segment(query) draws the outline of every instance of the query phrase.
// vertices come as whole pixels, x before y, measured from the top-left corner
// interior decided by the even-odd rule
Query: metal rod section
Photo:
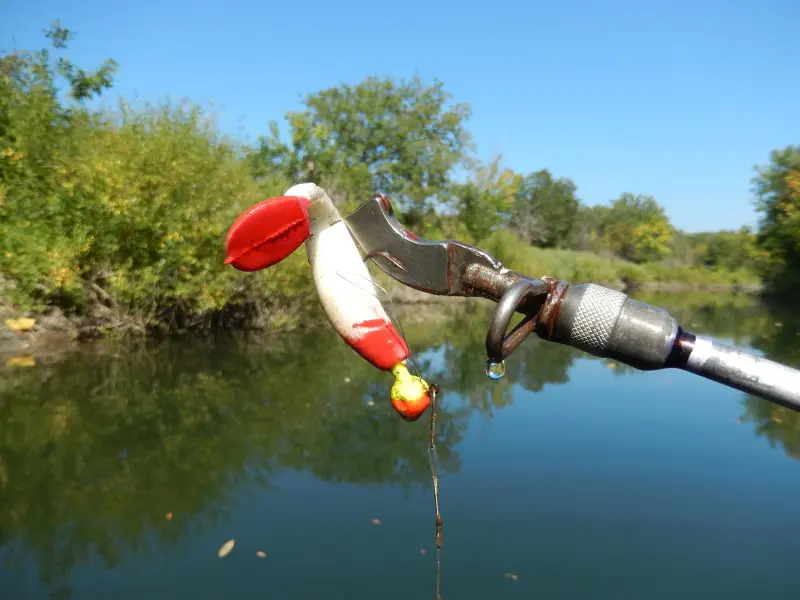
[[[622,293],[594,284],[583,284],[569,287],[563,296],[552,326],[536,332],[540,337],[577,348],[595,356],[613,359],[641,370],[655,370],[667,368],[679,368],[800,412],[800,371],[777,363],[730,348],[706,338],[698,337],[682,330],[675,319],[666,311],[632,299]]]
[[[704,337],[696,337],[684,331],[682,335],[687,345],[691,344],[692,348],[685,365],[682,369],[742,391],[771,401],[800,412],[800,371],[761,357],[745,353]],[[691,343],[691,337],[696,338]]]

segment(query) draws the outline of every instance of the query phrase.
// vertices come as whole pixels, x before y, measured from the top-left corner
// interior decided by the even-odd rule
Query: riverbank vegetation
[[[500,157],[485,163],[476,159],[467,127],[470,107],[454,101],[441,82],[370,77],[356,84],[343,84],[308,95],[300,112],[286,114],[284,135],[277,124],[250,146],[223,135],[200,107],[188,103],[134,106],[122,101],[116,110],[93,109],[93,100],[111,88],[118,65],[110,60],[92,71],[76,66],[63,54],[72,34],[56,24],[46,33],[52,47],[34,52],[10,51],[0,58],[0,312],[35,315],[56,311],[78,325],[77,334],[157,329],[168,331],[218,324],[258,324],[277,329],[319,312],[302,250],[265,274],[242,274],[223,264],[223,242],[230,224],[248,205],[283,192],[296,181],[313,181],[326,188],[344,212],[351,209],[378,189],[390,195],[405,225],[424,237],[453,237],[483,246],[512,268],[535,275],[630,286],[755,286],[762,280],[777,290],[800,283],[797,273],[800,193],[800,147],[776,151],[757,177],[755,189],[763,219],[760,229],[685,234],[674,227],[655,197],[623,191],[606,205],[588,206],[581,201],[577,183],[535,164],[527,174],[505,168]]]

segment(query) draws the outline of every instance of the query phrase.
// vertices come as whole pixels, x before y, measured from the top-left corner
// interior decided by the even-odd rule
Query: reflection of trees
[[[758,298],[750,295],[717,294],[708,293],[704,294],[673,294],[650,297],[641,294],[637,298],[666,308],[683,324],[695,332],[733,340],[738,345],[747,344],[763,352],[766,357],[794,367],[800,367],[800,314],[795,308],[773,303],[761,303]],[[753,423],[757,435],[766,437],[772,446],[781,445],[789,456],[800,460],[800,414],[756,397],[747,395],[743,402],[745,413],[742,417],[743,421]]]
[[[752,345],[762,351],[767,357],[796,368],[800,368],[800,315],[796,308],[771,304],[769,308],[769,317],[761,328],[756,330]],[[741,420],[753,423],[757,434],[766,437],[772,446],[781,445],[788,456],[800,460],[800,413],[791,410],[749,395],[744,402],[745,414]]]
[[[737,344],[748,344],[754,333],[769,323],[769,313],[759,301],[757,296],[750,294],[741,294],[701,292],[658,294],[639,292],[631,295],[636,299],[662,308],[670,312],[684,328],[693,332],[732,340]]]
[[[248,482],[268,485],[270,474],[283,467],[307,471],[325,481],[364,484],[429,485],[426,417],[412,424],[398,418],[386,399],[392,377],[375,370],[346,347],[329,328],[283,336],[235,336],[110,348],[116,354],[83,352],[50,366],[15,372],[12,384],[4,386],[0,406],[0,544],[13,561],[15,548],[34,552],[44,578],[52,582],[96,553],[112,566],[126,554],[175,544],[193,528],[204,528],[223,515],[237,487]],[[473,302],[468,309],[424,319],[401,319],[425,378],[439,383],[444,391],[438,423],[438,452],[443,472],[458,470],[460,463],[455,448],[464,435],[471,410],[488,415],[512,402],[512,385],[536,392],[549,383],[567,383],[574,359],[587,356],[568,347],[529,338],[507,362],[507,377],[497,382],[485,377],[485,333],[493,307]],[[742,300],[686,304],[657,297],[645,300],[668,309],[684,323],[696,322],[696,331],[734,339],[755,336],[755,345],[779,360],[800,364],[796,341],[799,328],[787,313],[774,314]],[[747,400],[748,415],[761,433],[793,455],[800,456],[797,415],[758,400]],[[445,361],[439,370],[422,355],[428,350],[440,350]],[[633,371],[617,364],[615,375]],[[173,522],[165,520],[167,510],[177,515]]]
[[[510,405],[512,401],[512,385],[518,385],[529,391],[539,392],[546,383],[565,383],[569,381],[568,371],[577,353],[569,347],[543,342],[532,335],[506,361],[506,376],[499,381],[490,380],[485,374],[486,362],[485,335],[490,321],[492,306],[474,305],[460,314],[444,334],[447,343],[444,350],[445,368],[438,376],[443,389],[455,390],[465,398],[471,407],[486,415],[492,415],[492,410]]]
[[[193,527],[203,527],[223,514],[236,486],[250,482],[268,482],[271,471],[284,467],[310,471],[323,480],[362,483],[429,484],[426,419],[410,424],[399,419],[387,402],[390,379],[357,357],[329,331],[317,331],[316,335],[165,343],[149,349],[117,349],[118,357],[75,355],[47,369],[26,371],[0,402],[0,522],[0,544],[23,543],[37,556],[43,577],[52,582],[95,552],[110,565],[116,564],[124,552],[146,552],[152,532],[160,545],[175,543]],[[438,454],[443,472],[460,467],[453,448],[464,434],[465,413],[442,408],[438,429]],[[164,514],[169,511],[182,517],[167,523]]]
[[[765,437],[773,448],[778,445],[782,446],[787,456],[800,460],[800,413],[778,406],[756,397],[749,396],[744,400],[745,412],[742,421],[753,423],[757,435]]]
[[[444,391],[453,390],[460,394],[470,407],[486,415],[492,415],[492,408],[500,408],[510,405],[512,400],[510,386],[512,377],[508,375],[503,379],[496,381],[488,379],[485,372],[486,365],[485,332],[491,314],[486,306],[472,305],[444,333],[443,338],[446,344],[444,350],[444,364],[443,373],[436,374]]]
[[[730,339],[738,345],[746,344],[761,351],[768,358],[800,369],[800,312],[794,307],[773,303],[761,303],[757,297],[749,295],[709,294],[673,294],[649,298],[644,296],[638,299],[667,308],[683,324],[695,332]],[[742,417],[743,421],[753,423],[757,435],[766,437],[772,446],[781,445],[789,456],[800,460],[800,415],[796,412],[753,396],[746,396],[743,402],[745,413]]]

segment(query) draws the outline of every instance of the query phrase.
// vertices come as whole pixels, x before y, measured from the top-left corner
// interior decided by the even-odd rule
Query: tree
[[[670,254],[673,229],[663,209],[653,197],[628,193],[623,193],[602,215],[600,225],[600,234],[606,244],[622,258],[639,263],[663,259]]]
[[[497,157],[487,164],[476,167],[472,177],[467,183],[454,185],[453,201],[460,219],[476,243],[480,242],[507,218],[522,183],[522,177],[509,169],[500,167],[501,157]]]
[[[568,178],[554,178],[546,168],[526,176],[516,198],[513,213],[512,227],[525,239],[535,245],[545,247],[568,247],[573,245],[576,231],[575,226],[580,203],[576,196],[577,186]]]
[[[588,251],[601,255],[611,252],[602,237],[602,226],[606,219],[606,215],[611,207],[600,205],[595,205],[589,206],[581,204],[577,212],[575,229],[575,240],[574,245],[576,249],[583,251]]]
[[[290,130],[290,143],[281,141],[276,123],[271,123],[271,136],[260,138],[257,150],[250,158],[256,176],[275,168],[281,170],[292,181],[312,181],[324,187],[340,201],[359,200],[378,190],[390,195],[409,213],[418,218],[429,207],[432,200],[442,197],[449,187],[449,176],[456,166],[465,163],[471,141],[463,125],[471,114],[468,105],[451,103],[451,96],[438,80],[427,86],[418,76],[408,81],[369,77],[357,85],[343,84],[306,96],[305,110],[286,114]]]
[[[196,317],[234,305],[274,306],[282,295],[296,296],[292,288],[310,285],[307,266],[298,254],[273,271],[270,278],[249,278],[223,264],[225,231],[243,209],[275,191],[256,184],[242,158],[239,146],[221,136],[197,106],[163,107],[135,111],[126,106],[115,112],[95,111],[84,102],[112,84],[113,60],[94,70],[78,68],[49,48],[33,53],[16,51],[0,56],[0,298],[22,310],[44,312],[52,305],[81,320],[93,330],[107,327],[118,332],[160,325],[172,328],[205,321]],[[56,24],[46,34],[57,51],[63,51],[72,33]],[[68,91],[73,100],[64,99],[62,91]],[[291,306],[303,305],[292,299]]]
[[[79,102],[95,97],[111,86],[117,63],[109,59],[93,72],[77,67],[64,56],[53,62],[50,49],[45,48],[35,52],[12,51],[0,57],[0,294],[22,304],[31,297],[78,285],[73,258],[87,241],[84,237],[70,247],[70,243],[97,225],[90,214],[83,214],[67,176],[78,170],[74,160],[75,150],[93,119],[82,105],[62,102],[59,98],[59,78],[66,79],[68,96]],[[54,50],[64,50],[74,35],[55,21],[45,33]],[[83,230],[76,233],[76,221],[83,220]]]
[[[693,263],[714,269],[721,268],[731,270],[743,268],[757,268],[763,257],[763,253],[758,247],[755,235],[748,226],[743,226],[739,230],[731,231],[707,232],[693,235],[691,239],[695,242]]]
[[[753,179],[756,210],[762,214],[757,239],[758,246],[765,252],[767,259],[764,264],[764,275],[776,291],[790,291],[800,287],[800,146],[789,146],[781,150],[772,151],[769,165],[757,168],[758,175]]]
[[[113,59],[107,59],[96,71],[87,71],[74,65],[68,57],[60,57],[57,62],[56,72],[67,80],[70,90],[69,94],[74,100],[82,102],[100,94],[111,87],[113,83],[113,78],[117,71],[118,65]],[[49,30],[45,30],[45,34],[55,49],[66,49],[67,43],[73,39],[74,35],[71,31],[62,27],[59,22],[55,21]],[[47,59],[47,52],[43,57]]]

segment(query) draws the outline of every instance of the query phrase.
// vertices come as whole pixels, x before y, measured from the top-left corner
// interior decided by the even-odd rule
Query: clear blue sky
[[[770,150],[800,141],[800,0],[713,0],[660,2],[595,0],[462,2],[429,1],[324,3],[314,0],[291,2],[151,0],[112,2],[60,0],[0,0],[0,48],[39,48],[43,42],[41,31],[56,17],[77,34],[68,55],[81,66],[94,66],[109,56],[120,63],[117,93],[147,101],[167,97],[215,103],[223,129],[252,139],[266,131],[268,122],[299,106],[300,96],[341,82],[355,83],[368,74],[439,77],[457,100],[469,103],[475,111],[469,126],[482,159],[502,152],[507,165],[524,173],[546,167],[556,174],[574,179],[586,204],[605,203],[625,191],[655,195],[677,226],[692,231],[735,227],[756,222],[750,191],[754,165],[767,162]]]

